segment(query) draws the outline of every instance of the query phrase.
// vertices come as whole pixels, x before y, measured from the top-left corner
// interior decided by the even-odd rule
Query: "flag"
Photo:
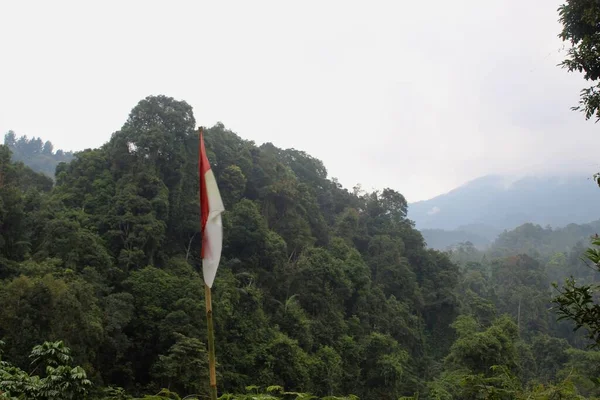
[[[225,210],[216,181],[215,177],[209,163],[206,153],[202,129],[201,128],[199,142],[199,168],[200,190],[201,225],[202,243],[202,260],[204,281],[208,287],[212,287],[219,264],[222,248],[222,241],[223,237],[221,213]]]

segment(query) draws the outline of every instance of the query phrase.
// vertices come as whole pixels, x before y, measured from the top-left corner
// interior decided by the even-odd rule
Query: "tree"
[[[53,153],[54,146],[53,145],[50,141],[46,141],[44,144],[42,151],[43,154],[49,156],[51,156]]]
[[[587,120],[595,115],[596,121],[600,120],[600,83],[596,83],[600,78],[600,4],[593,0],[568,0],[559,9],[560,21],[564,27],[559,37],[571,44],[567,57],[561,65],[571,72],[575,71],[583,73],[586,80],[596,84],[581,91],[580,105],[573,109],[583,111]],[[584,326],[588,329],[588,337],[595,341],[596,345],[600,344],[600,324],[598,323],[600,315],[600,306],[593,302],[592,285],[578,286],[575,280],[571,278],[567,281],[565,286],[555,300],[558,306],[558,312],[562,319],[568,319],[574,321],[577,329]],[[587,257],[598,268],[600,259],[598,251],[592,248],[587,251]],[[600,187],[600,174],[596,173],[595,178],[597,183]],[[600,241],[596,240],[593,245],[600,245]]]
[[[208,362],[206,350],[206,345],[196,338],[190,338],[180,334],[176,334],[176,342],[168,351],[166,355],[160,355],[154,367],[154,374],[159,378],[164,380],[168,389],[173,389],[181,393],[191,393],[208,395]]]
[[[10,130],[5,134],[4,141],[4,145],[10,148],[10,147],[14,147],[16,143],[16,135],[14,131]]]
[[[71,367],[72,359],[69,348],[61,341],[55,342],[45,342],[41,345],[34,346],[29,358],[33,359],[34,370],[28,373],[17,367],[0,359],[0,395],[2,399],[62,400],[81,399],[86,399],[92,387],[91,381],[87,379],[87,374],[81,366]],[[33,375],[36,371],[39,375]],[[5,344],[0,341],[0,345]]]
[[[240,168],[235,165],[229,165],[222,173],[219,181],[220,191],[224,193],[222,194],[225,207],[227,209],[240,200],[246,188],[246,178]]]
[[[586,329],[587,335],[593,342],[594,347],[600,346],[600,304],[598,304],[598,292],[600,285],[591,283],[579,285],[576,280],[572,278],[567,279],[565,284],[561,289],[555,282],[553,286],[560,293],[552,300],[556,304],[555,309],[559,316],[559,320],[566,319],[575,322],[575,330],[582,328]],[[600,239],[597,238],[592,241],[593,246],[586,251],[585,256],[593,265],[598,270],[600,270]]]
[[[594,0],[567,0],[559,9],[559,15],[563,28],[559,36],[564,41],[568,41],[571,46],[568,50],[567,58],[560,64],[570,72],[575,71],[583,73],[586,80],[596,84],[581,91],[580,105],[573,109],[583,111],[587,120],[595,115],[596,120],[600,120],[600,84],[596,83],[600,78],[600,4]]]

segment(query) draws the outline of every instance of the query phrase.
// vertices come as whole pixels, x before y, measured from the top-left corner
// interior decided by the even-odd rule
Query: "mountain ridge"
[[[496,174],[479,177],[446,193],[430,199],[409,204],[408,216],[422,233],[431,247],[437,248],[450,246],[460,241],[469,240],[483,248],[505,230],[510,230],[527,223],[555,228],[560,228],[572,224],[586,224],[600,219],[600,189],[590,177],[582,174],[529,175],[518,177],[504,176]]]

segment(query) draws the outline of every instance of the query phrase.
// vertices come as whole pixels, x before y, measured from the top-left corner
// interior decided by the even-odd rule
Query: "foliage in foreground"
[[[587,119],[594,117],[600,121],[600,85],[598,81],[600,77],[600,65],[598,61],[600,57],[600,4],[594,0],[566,0],[564,4],[560,6],[559,11],[560,21],[563,28],[559,36],[563,41],[568,42],[570,46],[567,51],[567,56],[561,65],[569,71],[582,73],[585,80],[594,84],[581,90],[580,105],[573,109],[582,111]]]
[[[109,387],[105,388],[96,388],[88,378],[83,368],[79,366],[72,366],[71,350],[60,341],[56,342],[45,342],[41,345],[35,346],[29,355],[31,371],[27,372],[2,359],[2,347],[5,343],[0,341],[0,400],[59,400],[78,399],[119,400],[136,399],[126,394],[122,388]],[[219,399],[228,400],[261,400],[274,399],[307,400],[317,399],[330,400],[356,400],[356,396],[339,397],[333,396],[318,397],[307,393],[291,392],[286,391],[280,386],[268,386],[262,392],[258,386],[247,386],[245,394],[223,394]],[[167,389],[163,389],[153,395],[147,395],[137,400],[156,400],[162,399],[181,400],[178,394]],[[187,395],[185,399],[199,399],[205,396],[197,395]]]
[[[70,349],[60,342],[46,342],[33,348],[29,356],[30,360],[31,372],[28,373],[6,361],[2,360],[0,348],[0,399],[14,400],[27,399],[37,400],[82,399],[86,398],[92,386],[91,381],[87,379],[87,374],[81,366],[71,366],[73,360],[70,354]],[[0,342],[0,347],[5,343]]]
[[[178,394],[167,389],[162,389],[158,393],[137,398],[127,395],[121,387],[96,388],[87,378],[85,371],[79,366],[71,367],[72,359],[69,348],[61,342],[46,342],[41,345],[35,346],[30,355],[32,371],[28,373],[14,366],[0,358],[0,400],[20,400],[24,399],[43,400],[76,399],[101,400],[182,400]],[[430,383],[428,398],[441,400],[458,398],[463,399],[522,399],[541,400],[552,399],[575,400],[584,399],[578,393],[569,375],[557,385],[547,384],[536,384],[524,390],[518,378],[505,366],[492,365],[489,369],[484,368],[476,373],[469,373],[468,369],[459,369],[444,375]],[[245,393],[237,394],[222,394],[219,399],[228,400],[360,400],[356,395],[319,397],[308,393],[285,391],[283,387],[277,385],[264,387],[252,385],[245,388]],[[202,399],[203,395],[188,395],[184,399]],[[474,321],[462,321],[460,330],[467,327]],[[412,397],[401,397],[400,400],[419,400],[419,395]],[[451,354],[448,359],[461,363]],[[501,358],[504,354],[497,353]],[[458,343],[455,348],[462,346]]]
[[[598,294],[600,291],[600,284],[596,283],[581,283],[572,277],[570,277],[561,289],[555,284],[554,286],[559,293],[555,298],[556,310],[561,319],[571,320],[575,322],[575,329],[584,328],[588,336],[593,342],[594,347],[600,346],[600,305],[598,302]],[[594,268],[600,271],[600,239],[597,238],[593,240],[592,246],[586,250],[585,256],[592,264]]]

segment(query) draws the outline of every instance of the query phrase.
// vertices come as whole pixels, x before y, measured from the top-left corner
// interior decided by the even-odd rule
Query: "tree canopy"
[[[429,249],[407,214],[407,199],[391,187],[371,192],[349,191],[329,176],[322,162],[297,149],[280,149],[269,143],[258,146],[218,124],[205,130],[206,148],[225,202],[223,255],[213,292],[217,355],[217,375],[221,398],[330,398],[343,395],[369,399],[429,398],[433,399],[526,398],[560,395],[573,398],[599,395],[590,366],[598,356],[584,336],[548,311],[552,296],[551,279],[578,270],[576,250],[547,257],[528,250],[539,242],[518,240],[505,233],[502,250],[487,257],[468,245],[448,253]],[[0,339],[3,343],[0,364],[0,397],[37,399],[72,398],[104,399],[204,397],[208,388],[203,282],[201,276],[198,189],[198,141],[192,109],[187,103],[165,96],[152,96],[138,102],[123,125],[103,147],[77,152],[71,162],[56,166],[55,181],[12,159],[9,146],[0,146]],[[518,238],[539,230],[527,228],[515,232]]]

